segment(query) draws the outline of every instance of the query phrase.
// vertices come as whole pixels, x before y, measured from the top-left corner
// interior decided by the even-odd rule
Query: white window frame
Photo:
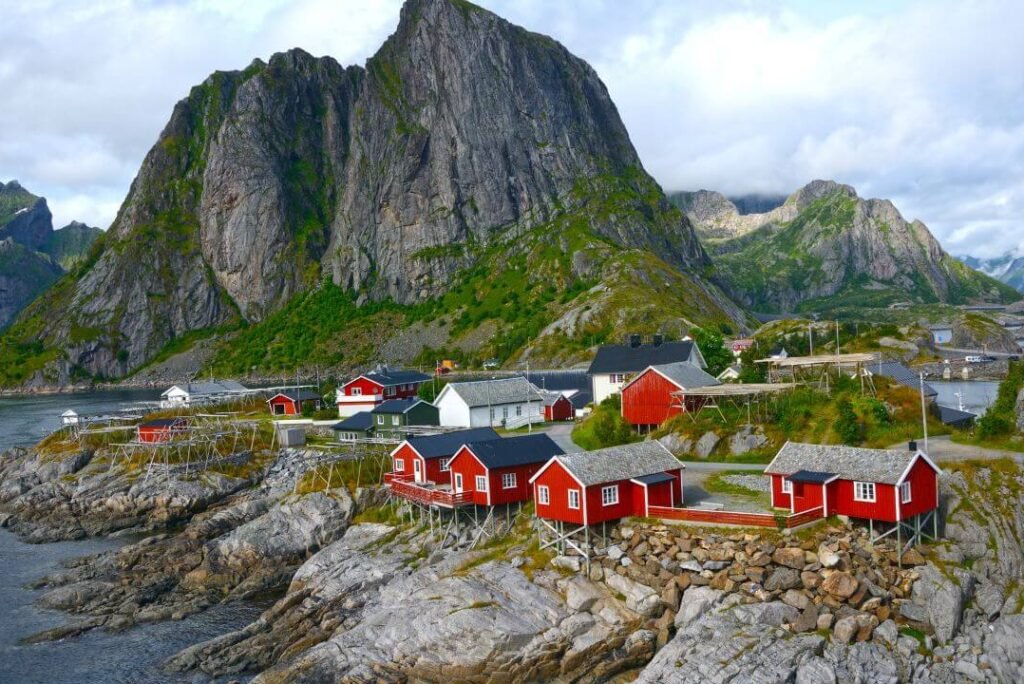
[[[351,388],[350,389],[350,396],[361,396],[362,394],[362,388],[360,387],[353,387]]]
[[[910,481],[906,481],[900,484],[900,499],[902,504],[907,504],[912,502],[912,489]]]
[[[453,456],[448,458],[442,458],[440,461],[440,468],[441,472],[447,472],[450,470],[450,466]]]
[[[517,417],[522,416],[522,405],[520,404],[516,406],[516,415]]]
[[[456,493],[460,493],[464,491],[463,482],[463,477],[461,473],[454,473],[454,489]]]
[[[537,495],[539,505],[540,504],[546,505],[550,505],[550,491],[548,486],[544,485],[539,485]]]
[[[384,416],[382,415],[378,415],[377,418],[377,424],[379,425],[383,425],[384,423]]]
[[[788,495],[792,494],[792,482],[787,478],[783,477],[781,483],[781,487],[782,493]]]
[[[397,427],[400,423],[400,417],[396,415],[392,415],[392,425]]]
[[[574,510],[580,510],[580,490],[576,489],[569,489],[567,492],[567,504],[569,509]]]
[[[516,473],[502,473],[502,489],[514,489],[517,485],[517,480]]]
[[[488,491],[487,481],[487,477],[483,475],[477,475],[475,478],[475,487],[477,491],[486,492]]]
[[[602,487],[601,493],[602,499],[602,505],[606,507],[616,505],[619,503],[619,485],[611,485],[609,486]]]
[[[860,502],[868,502],[873,503],[877,501],[877,494],[875,482],[866,482],[854,481],[854,500]]]
[[[503,420],[507,420],[509,416],[509,408],[507,405],[502,407],[502,416]]]
[[[394,470],[397,472],[404,472],[404,459],[396,458],[394,461]]]

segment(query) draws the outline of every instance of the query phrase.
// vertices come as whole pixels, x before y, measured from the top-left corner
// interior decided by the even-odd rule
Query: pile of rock
[[[886,543],[869,544],[866,532],[849,527],[830,527],[804,540],[767,533],[694,533],[681,528],[658,525],[617,526],[611,535],[615,542],[597,556],[591,571],[592,579],[600,579],[625,598],[626,606],[650,619],[662,642],[668,638],[668,627],[689,621],[680,610],[680,596],[691,587],[706,587],[717,592],[738,594],[742,603],[780,602],[796,609],[784,626],[794,633],[831,629],[833,640],[843,643],[869,640],[877,626],[894,617],[927,629],[928,612],[912,601],[912,587],[920,575],[913,567],[926,562],[916,550],[907,551],[901,569],[897,564],[893,547]]]

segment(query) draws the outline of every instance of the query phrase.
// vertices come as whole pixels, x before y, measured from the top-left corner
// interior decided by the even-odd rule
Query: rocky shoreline
[[[514,521],[514,534],[471,549],[411,521],[385,503],[378,488],[304,489],[306,453],[289,450],[252,454],[247,472],[145,478],[111,465],[102,451],[43,455],[26,449],[0,455],[0,523],[34,543],[109,534],[142,534],[142,539],[114,551],[73,561],[61,572],[39,579],[40,605],[72,614],[69,624],[31,637],[31,642],[70,637],[91,629],[123,630],[150,621],[179,619],[221,602],[269,595],[280,598],[251,625],[180,652],[166,663],[168,670],[219,676],[256,674],[256,682],[381,681],[609,681],[623,676],[645,682],[795,681],[800,682],[873,681],[911,682],[1020,681],[1024,674],[1024,597],[1018,584],[1024,557],[1020,498],[1024,476],[999,465],[949,476],[944,484],[948,516],[943,542],[905,555],[902,569],[890,543],[869,544],[863,530],[833,521],[789,536],[771,531],[701,530],[642,521],[624,521],[588,568],[577,559],[540,553],[526,517]]]

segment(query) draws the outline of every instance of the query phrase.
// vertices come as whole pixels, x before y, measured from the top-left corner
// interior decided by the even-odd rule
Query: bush
[[[843,443],[849,445],[856,445],[862,443],[864,436],[864,426],[859,419],[853,409],[852,403],[848,399],[843,399],[837,405],[838,417],[835,424],[835,429],[837,434]]]

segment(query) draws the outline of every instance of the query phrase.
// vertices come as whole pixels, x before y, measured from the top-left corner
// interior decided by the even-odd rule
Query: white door
[[[422,483],[423,481],[422,467],[419,459],[414,459],[414,480],[418,483]]]
[[[463,476],[459,473],[454,473],[454,491],[457,493],[463,493]]]

